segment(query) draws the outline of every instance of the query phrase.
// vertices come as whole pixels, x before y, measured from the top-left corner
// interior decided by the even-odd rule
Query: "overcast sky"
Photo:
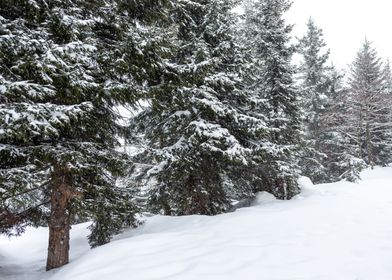
[[[306,23],[308,18],[312,17],[317,25],[323,29],[325,39],[331,51],[331,57],[334,63],[340,67],[344,67],[352,61],[366,36],[371,41],[381,57],[386,58],[392,58],[392,0],[294,0],[291,10],[287,14],[288,22],[295,24],[294,35],[301,36],[306,30]]]

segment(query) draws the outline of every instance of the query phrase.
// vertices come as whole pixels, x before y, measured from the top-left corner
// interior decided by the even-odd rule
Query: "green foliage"
[[[47,223],[50,206],[51,176],[55,166],[63,166],[70,170],[73,192],[81,194],[72,201],[71,213],[76,220],[93,219],[90,243],[94,246],[108,242],[113,234],[118,233],[124,226],[134,226],[138,224],[135,215],[138,211],[132,199],[136,192],[129,186],[119,186],[118,179],[126,176],[131,166],[129,158],[117,152],[118,136],[124,132],[118,121],[120,117],[114,109],[115,105],[133,103],[133,91],[126,90],[131,79],[135,80],[134,84],[142,88],[142,81],[134,78],[145,72],[145,65],[139,64],[128,70],[127,79],[123,80],[119,69],[114,67],[108,72],[106,68],[116,62],[106,62],[117,58],[111,55],[127,47],[121,39],[131,33],[137,33],[136,19],[125,16],[119,17],[119,1],[70,1],[6,1],[1,3],[0,80],[0,213],[8,219],[0,225],[1,231],[8,234],[20,233],[26,225],[43,225]],[[116,30],[117,35],[108,40],[102,37],[102,30]],[[143,42],[135,40],[135,53]]]
[[[327,66],[330,51],[325,49],[326,45],[323,38],[323,32],[315,25],[314,20],[310,18],[307,24],[307,33],[300,39],[298,49],[302,59],[299,70],[301,85],[301,97],[300,102],[303,113],[303,123],[304,139],[300,162],[301,170],[303,175],[308,177],[315,183],[329,182],[334,179],[327,166],[326,162],[335,149],[330,150],[331,146],[324,143],[331,142],[330,135],[326,129],[326,125],[323,121],[323,117],[327,108],[332,100],[332,91],[331,81],[334,68]]]
[[[252,101],[251,111],[253,116],[265,121],[265,133],[259,136],[257,144],[253,148],[253,158],[256,164],[255,175],[259,177],[257,190],[270,192],[280,199],[290,199],[299,192],[297,181],[298,173],[296,165],[296,155],[301,141],[300,128],[299,93],[294,84],[294,70],[291,64],[291,57],[295,49],[289,44],[290,38],[291,26],[286,24],[283,18],[284,13],[290,8],[290,2],[281,0],[260,0],[249,3],[246,9],[245,20],[242,35],[245,50],[249,50],[249,56],[245,58],[248,67],[244,70],[246,88]]]
[[[246,109],[250,101],[241,89],[241,80],[237,72],[239,68],[237,59],[238,51],[233,33],[234,15],[230,13],[235,1],[179,1],[174,5],[173,20],[179,30],[173,35],[178,39],[172,48],[172,56],[161,64],[161,82],[151,93],[148,107],[133,120],[132,127],[142,136],[141,141],[146,147],[135,159],[139,164],[135,176],[148,186],[148,204],[151,211],[174,215],[197,214],[213,215],[227,211],[231,206],[231,200],[254,195],[247,172],[237,172],[245,169],[252,163],[248,160],[251,152],[251,138],[263,128],[263,122],[249,115]]]

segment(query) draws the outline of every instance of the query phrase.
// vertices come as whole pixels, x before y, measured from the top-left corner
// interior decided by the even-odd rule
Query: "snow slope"
[[[212,217],[199,216],[183,217],[165,217],[157,216],[148,218],[144,226],[116,237],[112,243],[89,251],[85,238],[87,232],[85,224],[74,227],[72,232],[71,263],[61,269],[47,273],[43,271],[45,263],[47,233],[45,229],[30,229],[23,237],[10,239],[0,237],[0,279],[5,280],[121,280],[125,279],[142,280],[166,279],[175,280],[226,280],[251,279],[274,280],[392,280],[392,168],[379,168],[372,171],[368,170],[363,173],[363,181],[358,184],[343,182],[314,186],[304,178],[300,181],[305,191],[295,199],[287,202],[276,201],[267,194],[260,194],[256,206],[241,209],[236,212]]]

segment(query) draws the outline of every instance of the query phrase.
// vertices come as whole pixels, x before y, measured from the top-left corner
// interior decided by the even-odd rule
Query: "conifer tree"
[[[343,85],[343,76],[332,65],[328,80],[328,88],[329,97],[320,119],[323,126],[323,137],[321,143],[321,149],[326,155],[323,165],[327,172],[328,176],[328,182],[334,182],[342,180],[346,180],[351,182],[355,182],[360,179],[360,172],[366,167],[366,163],[362,160],[358,151],[358,144],[350,134],[353,116],[351,109],[350,101],[347,87]]]
[[[386,83],[382,68],[382,63],[376,52],[369,41],[366,39],[363,45],[353,63],[351,69],[351,74],[349,83],[350,87],[350,99],[352,106],[353,120],[351,134],[357,141],[360,155],[372,168],[376,165],[386,165],[391,161],[390,142],[388,135],[391,129],[389,120],[390,104],[390,99],[385,92]]]
[[[389,104],[385,107],[389,106],[390,107],[385,109],[385,114],[387,115],[385,119],[385,139],[387,139],[385,149],[383,153],[383,161],[385,165],[392,163],[392,155],[391,157],[392,149],[392,72],[390,63],[389,59],[384,63],[383,72],[384,79],[383,92],[385,104]]]
[[[384,84],[383,88],[385,93],[388,94],[392,93],[392,72],[391,65],[389,59],[385,61],[384,66],[382,71],[383,71],[384,80]]]
[[[307,24],[307,32],[299,41],[298,51],[302,56],[302,61],[299,69],[301,84],[301,108],[304,113],[303,122],[305,138],[302,157],[300,163],[303,175],[310,177],[314,183],[328,182],[330,178],[328,171],[324,163],[326,159],[328,151],[324,151],[322,148],[323,141],[328,141],[324,132],[325,127],[321,120],[330,97],[330,74],[332,69],[326,65],[329,58],[329,50],[325,50],[326,44],[323,38],[322,30],[317,27],[311,17]]]
[[[296,166],[298,147],[301,142],[300,127],[299,93],[294,84],[294,70],[291,64],[291,58],[295,48],[289,44],[292,27],[286,24],[283,18],[284,13],[291,7],[290,2],[285,0],[259,0],[249,3],[246,9],[244,31],[246,48],[250,50],[250,54],[247,72],[246,86],[252,96],[253,104],[251,110],[255,117],[265,120],[266,127],[265,133],[258,143],[258,148],[254,149],[254,154],[262,171],[260,190],[267,190],[280,199],[289,199],[299,192],[297,181],[298,171]]]
[[[162,74],[164,89],[156,90],[150,97],[150,106],[134,120],[133,125],[142,134],[146,148],[142,154],[138,156],[139,160],[146,167],[139,175],[148,185],[149,209],[154,212],[161,212],[167,215],[201,214],[212,215],[227,211],[231,206],[231,200],[253,195],[251,179],[247,172],[249,163],[250,139],[264,128],[263,122],[247,115],[246,107],[249,102],[244,92],[239,89],[241,85],[239,76],[236,72],[237,66],[236,58],[237,48],[234,42],[232,25],[235,19],[231,13],[235,1],[223,0],[197,0],[187,1],[176,1],[173,20],[177,29],[176,36],[178,40],[173,55]]]
[[[150,37],[148,23],[159,16],[160,7],[165,1],[83,1],[76,0],[58,1],[2,1],[0,5],[0,232],[7,234],[21,233],[26,225],[49,225],[48,270],[68,263],[69,237],[70,226],[76,216],[80,220],[92,219],[90,245],[95,246],[109,242],[112,235],[117,233],[125,226],[137,226],[135,215],[137,209],[133,202],[133,190],[118,183],[120,178],[126,175],[130,162],[128,157],[115,151],[118,141],[117,135],[123,130],[118,123],[119,116],[113,108],[117,105],[133,104],[136,93],[142,95],[146,76],[155,71],[156,64],[146,62],[154,61],[154,51],[159,48],[157,40],[147,41]]]

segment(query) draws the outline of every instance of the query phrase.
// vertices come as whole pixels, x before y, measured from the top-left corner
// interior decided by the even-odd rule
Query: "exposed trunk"
[[[364,106],[360,105],[359,116],[359,120],[358,133],[357,137],[358,139],[358,143],[359,157],[362,159],[364,159],[363,154],[363,148],[362,144],[363,138],[363,115],[362,117],[363,111],[363,107]]]
[[[69,253],[70,223],[70,201],[72,197],[73,189],[71,176],[68,170],[64,167],[56,167],[52,175],[51,204],[51,213],[49,223],[49,241],[47,262],[46,269],[47,271],[51,269],[61,267],[69,262]]]
[[[274,185],[275,189],[273,193],[278,199],[284,200],[288,200],[287,187],[287,186],[284,179],[282,178],[278,178],[274,180]]]
[[[172,214],[172,212],[170,207],[167,203],[163,203],[162,206],[164,211],[164,215],[167,216],[171,216]]]
[[[370,130],[369,123],[367,123],[366,132],[366,143],[368,159],[368,160],[369,165],[370,163],[371,169],[375,169],[374,168],[373,152],[371,138],[371,134]]]

